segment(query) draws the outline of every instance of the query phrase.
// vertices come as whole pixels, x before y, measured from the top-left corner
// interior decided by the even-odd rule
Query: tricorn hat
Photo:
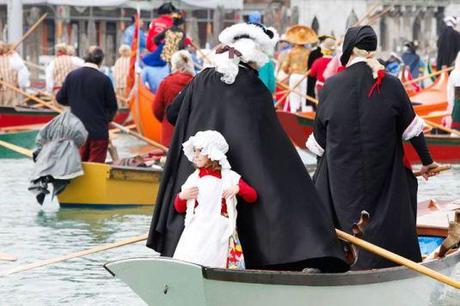
[[[314,43],[318,41],[318,37],[314,30],[306,26],[302,25],[294,25],[287,30],[286,35],[286,39],[289,43],[293,44],[302,45]]]

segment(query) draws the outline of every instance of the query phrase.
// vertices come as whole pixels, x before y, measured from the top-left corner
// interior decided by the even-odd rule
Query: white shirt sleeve
[[[54,69],[54,60],[50,62],[46,68],[45,72],[45,76],[46,88],[47,92],[52,93],[54,85],[53,71]]]
[[[18,84],[20,88],[25,88],[30,86],[30,73],[21,57],[16,53],[13,53],[13,54],[10,59],[10,64],[12,69],[18,72]]]

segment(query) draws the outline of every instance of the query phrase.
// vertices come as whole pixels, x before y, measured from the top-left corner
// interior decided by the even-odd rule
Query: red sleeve
[[[153,24],[153,20],[150,26],[150,28],[148,32],[147,38],[146,47],[150,52],[152,52],[156,49],[156,45],[154,44],[153,40],[155,33],[154,25]]]
[[[313,62],[312,67],[310,71],[309,76],[314,77],[316,78],[318,73],[318,65],[319,67],[318,59]]]
[[[187,38],[186,36],[185,41],[184,43],[186,47],[190,45],[191,45],[192,40],[188,37]]]
[[[248,203],[252,203],[256,201],[258,196],[256,191],[253,187],[248,184],[241,178],[240,179],[238,185],[239,186],[239,190],[238,194],[244,201]]]
[[[153,113],[157,120],[161,122],[163,121],[165,115],[166,105],[165,101],[164,100],[165,91],[167,86],[166,86],[164,81],[163,80],[160,84],[155,96],[153,104]]]
[[[186,211],[187,200],[184,200],[180,199],[179,194],[177,194],[174,201],[174,207],[176,211],[176,212],[181,213],[185,213]]]

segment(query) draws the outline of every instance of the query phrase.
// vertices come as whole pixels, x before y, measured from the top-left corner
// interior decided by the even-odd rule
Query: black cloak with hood
[[[258,77],[257,71],[242,63],[233,84],[226,84],[221,79],[222,75],[213,68],[207,68],[195,77],[192,81],[178,96],[168,110],[168,120],[175,124],[175,131],[169,151],[150,229],[147,246],[159,252],[164,256],[172,256],[184,227],[184,215],[175,212],[173,202],[183,183],[194,170],[192,165],[182,152],[182,143],[197,132],[205,130],[216,130],[224,136],[229,145],[228,159],[232,169],[240,174],[257,191],[258,197],[256,203],[248,204],[238,198],[238,208],[237,226],[245,258],[246,267],[253,269],[288,269],[297,270],[307,267],[318,268],[326,272],[338,272],[347,270],[343,249],[334,231],[331,209],[322,203],[298,154],[278,121],[273,107],[271,94]]]
[[[403,161],[404,156],[402,139],[410,139],[425,164],[432,163],[422,132],[423,123],[415,114],[409,99],[400,81],[389,74],[382,75],[381,84],[377,86],[370,67],[364,59],[349,66],[343,71],[328,80],[320,93],[318,109],[313,134],[307,143],[309,148],[321,156],[314,178],[317,189],[326,206],[332,206],[336,215],[335,222],[337,227],[351,233],[353,223],[357,222],[361,211],[366,209],[370,214],[370,222],[365,231],[363,239],[414,261],[421,261],[416,229],[416,202],[417,182],[411,171],[404,166]],[[354,47],[373,52],[377,46],[376,34],[370,26],[350,28],[346,34],[341,60],[344,65],[348,63]],[[354,269],[368,269],[389,267],[395,264],[371,253],[361,250]]]

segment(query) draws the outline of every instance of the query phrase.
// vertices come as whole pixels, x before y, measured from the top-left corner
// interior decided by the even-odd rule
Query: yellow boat
[[[115,166],[107,164],[83,162],[84,175],[72,180],[62,193],[57,196],[60,206],[65,207],[87,207],[108,208],[147,205],[154,205],[159,187],[162,170],[158,169],[133,167]]]

